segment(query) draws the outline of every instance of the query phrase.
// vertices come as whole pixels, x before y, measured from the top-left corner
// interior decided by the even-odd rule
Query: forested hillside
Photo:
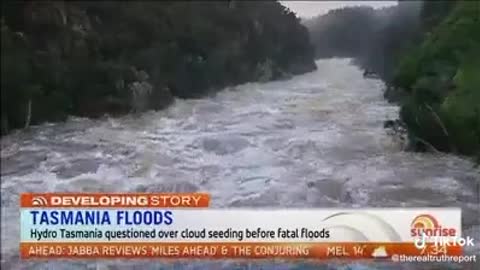
[[[425,34],[422,44],[413,48],[404,55],[399,64],[392,83],[397,89],[404,89],[407,93],[407,97],[402,103],[401,116],[409,128],[412,141],[420,146],[430,145],[438,150],[459,152],[463,154],[480,156],[480,1],[458,1],[451,9],[448,16],[435,25],[431,20],[422,20],[431,27],[432,31]],[[438,20],[438,16],[431,12],[433,18]]]
[[[305,24],[309,30],[315,49],[316,58],[343,57],[354,58],[359,65],[366,69],[374,71],[387,81],[392,78],[395,64],[401,51],[411,45],[414,41],[419,39],[419,23],[418,18],[422,3],[418,1],[400,1],[398,5],[377,10],[370,7],[347,7],[330,11],[325,15],[308,20]]]
[[[1,28],[1,64],[2,134],[12,129],[46,121],[64,120],[67,115],[98,116],[108,113],[113,114],[164,108],[175,97],[188,98],[200,96],[228,85],[251,81],[276,79],[291,74],[299,74],[315,69],[313,51],[306,28],[299,23],[299,19],[290,11],[275,1],[250,2],[232,1],[213,2],[149,1],[140,2],[106,1],[2,1]]]
[[[480,1],[400,1],[397,6],[376,10],[362,7],[344,8],[313,19],[305,23],[309,29],[317,57],[353,57],[361,67],[376,72],[389,85],[385,96],[393,98],[401,104],[401,118],[407,126],[412,144],[415,149],[433,149],[441,151],[448,151],[480,157],[480,27]]]

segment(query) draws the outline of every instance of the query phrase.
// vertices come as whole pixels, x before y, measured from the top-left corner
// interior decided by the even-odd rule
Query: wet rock
[[[384,123],[384,128],[392,128],[394,126],[395,122],[396,121],[390,120],[386,120]]]
[[[388,120],[384,121],[384,128],[389,129],[390,129],[395,133],[401,134],[405,134],[407,131],[405,127],[405,125],[402,121],[397,119],[398,120]]]

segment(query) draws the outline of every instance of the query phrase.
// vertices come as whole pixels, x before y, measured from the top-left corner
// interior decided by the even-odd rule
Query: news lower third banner
[[[342,209],[217,209],[209,208],[210,198],[208,194],[197,193],[119,194],[80,194],[62,193],[32,194],[21,194],[21,219],[20,256],[24,258],[194,258],[216,259],[239,258],[324,259],[387,259],[400,255],[412,256],[421,255],[462,255],[462,245],[444,245],[439,247],[435,239],[456,239],[461,236],[461,210],[456,208],[398,208]]]

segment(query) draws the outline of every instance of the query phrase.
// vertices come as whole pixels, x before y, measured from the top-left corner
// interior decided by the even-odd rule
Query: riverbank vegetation
[[[420,1],[416,2],[400,1],[397,6],[377,10],[359,7],[341,9],[304,23],[309,29],[317,57],[333,57],[344,56],[353,57],[360,66],[370,71],[376,72],[388,85],[386,97],[401,104],[401,119],[407,128],[412,146],[417,150],[425,150],[430,149],[480,157],[480,1]],[[334,47],[332,43],[349,42],[341,47]],[[347,23],[353,20],[358,24]]]
[[[459,1],[452,9],[449,15],[427,33],[422,43],[405,53],[398,66],[392,84],[400,89],[404,89],[407,95],[402,104],[401,116],[410,130],[412,141],[423,146],[425,141],[438,150],[456,152],[469,155],[480,155],[480,1]]]
[[[164,108],[176,97],[185,98],[195,98],[229,85],[261,80],[270,80],[314,70],[313,51],[306,29],[295,15],[276,1],[247,2],[237,1],[150,2],[93,1],[2,1],[1,28],[1,130],[3,134],[14,128],[20,128],[46,121],[57,121],[65,119],[69,115],[96,117],[106,113],[117,114]]]

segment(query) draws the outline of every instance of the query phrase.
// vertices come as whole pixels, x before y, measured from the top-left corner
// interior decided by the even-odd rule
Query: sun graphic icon
[[[439,227],[439,224],[437,220],[432,216],[427,214],[423,214],[418,216],[412,221],[411,226],[412,228],[419,229],[433,229]]]

